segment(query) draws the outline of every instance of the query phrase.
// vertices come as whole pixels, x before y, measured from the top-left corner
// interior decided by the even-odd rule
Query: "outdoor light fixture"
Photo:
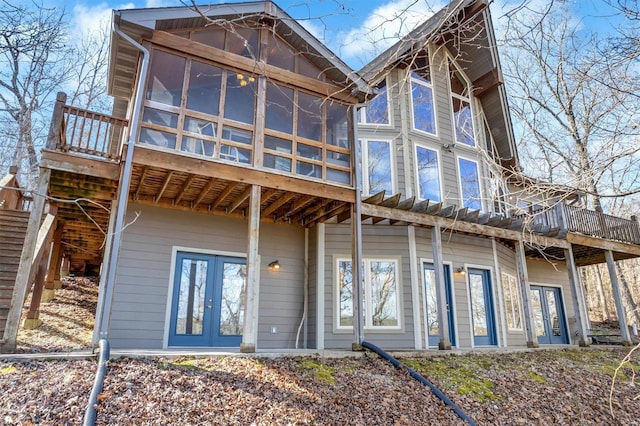
[[[456,268],[455,273],[458,274],[465,275],[466,273],[464,266],[459,266],[461,267]]]
[[[278,260],[276,260],[268,264],[268,270],[273,271],[277,271],[280,269],[280,265]]]

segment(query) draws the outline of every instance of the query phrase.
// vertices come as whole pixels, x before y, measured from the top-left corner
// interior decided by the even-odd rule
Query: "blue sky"
[[[322,41],[354,69],[358,69],[370,60],[376,54],[384,50],[396,40],[443,6],[448,0],[275,0],[277,4],[293,17],[297,19],[311,32]],[[64,6],[72,20],[74,31],[81,32],[96,26],[101,22],[110,19],[110,9],[177,6],[184,5],[178,0],[140,0],[130,1],[112,0],[99,2],[84,0],[78,0],[74,2],[66,1],[58,3]],[[611,32],[617,20],[612,11],[602,0],[567,0],[576,18],[587,28],[597,31]],[[521,3],[523,0],[495,0],[491,6],[496,28],[499,33],[504,12]],[[544,3],[544,0],[531,0],[534,5]],[[204,0],[199,0],[198,4],[209,4]]]

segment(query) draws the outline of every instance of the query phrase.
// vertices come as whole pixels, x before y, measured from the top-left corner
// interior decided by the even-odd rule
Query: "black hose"
[[[460,418],[472,426],[476,426],[476,423],[469,417],[450,399],[438,388],[417,372],[411,368],[408,367],[380,348],[375,345],[365,341],[363,341],[361,346],[376,353],[381,357],[390,362],[394,367],[406,369],[410,376],[424,385],[430,388],[434,395],[436,396],[452,409]]]
[[[94,426],[96,421],[97,415],[98,396],[102,391],[104,380],[106,376],[107,370],[106,364],[109,359],[110,350],[108,341],[102,338],[99,342],[99,360],[96,375],[85,413],[83,426]]]

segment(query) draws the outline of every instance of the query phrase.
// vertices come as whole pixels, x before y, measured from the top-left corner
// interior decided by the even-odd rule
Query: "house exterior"
[[[89,198],[93,201],[59,205],[50,238],[54,248],[48,281],[33,272],[45,199],[35,196],[12,303],[20,306],[31,281],[53,297],[52,285],[63,257],[78,269],[101,265],[100,292],[94,339],[107,338],[114,348],[238,348],[242,351],[307,348],[347,350],[364,339],[389,349],[439,349],[487,347],[536,347],[546,344],[589,344],[586,304],[577,267],[607,261],[618,300],[614,261],[640,256],[640,229],[637,222],[570,206],[563,191],[532,196],[512,183],[519,166],[488,5],[484,0],[455,0],[356,73],[272,2],[218,4],[198,13],[186,7],[114,11],[108,87],[115,100],[113,114],[109,117],[67,106],[63,95],[59,96],[41,166],[40,190],[58,198]],[[8,313],[3,347],[15,344],[16,313]],[[623,340],[631,340],[621,313]]]

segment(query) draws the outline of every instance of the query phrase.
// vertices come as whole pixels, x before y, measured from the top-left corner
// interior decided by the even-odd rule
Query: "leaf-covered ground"
[[[346,358],[300,357],[255,358],[251,357],[114,359],[109,362],[109,372],[99,401],[98,424],[103,425],[427,425],[454,425],[465,424],[428,389],[373,354],[349,354]],[[585,349],[519,351],[515,352],[480,352],[457,355],[431,351],[421,356],[401,358],[405,363],[423,374],[439,387],[480,425],[640,425],[640,386],[636,385],[635,373],[640,371],[640,349],[631,354],[630,360],[616,374],[616,369],[631,349],[618,347]],[[96,360],[52,361],[0,361],[0,425],[70,425],[81,424],[96,369]],[[35,331],[21,331],[18,339],[20,352],[64,351],[89,348],[95,308],[96,280],[67,278],[55,302],[43,306],[41,317],[46,324]],[[617,378],[612,388],[614,373]]]

